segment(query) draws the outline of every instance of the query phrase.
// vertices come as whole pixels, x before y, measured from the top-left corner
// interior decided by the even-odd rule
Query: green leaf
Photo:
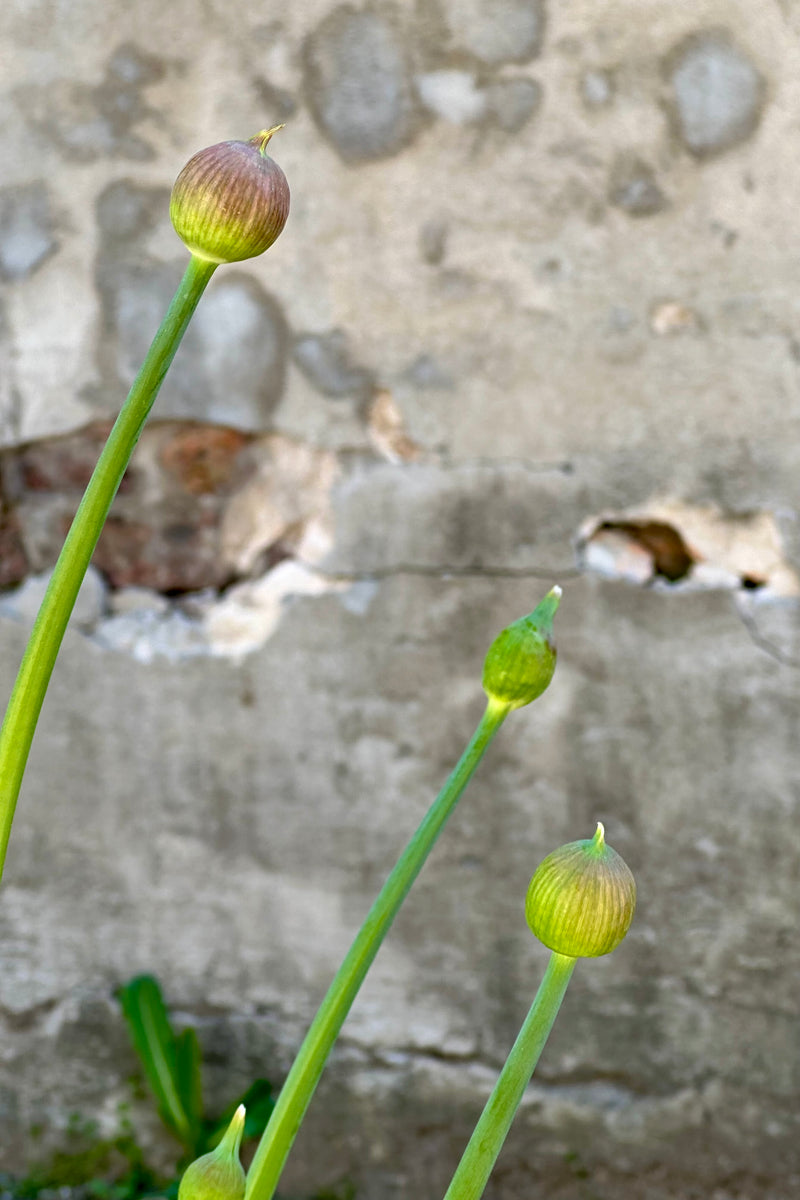
[[[181,1103],[191,1128],[195,1151],[200,1152],[199,1144],[202,1137],[203,1119],[203,1111],[201,1065],[201,1051],[195,1030],[190,1027],[182,1031],[175,1041],[176,1063],[176,1084]]]
[[[178,1058],[175,1035],[172,1029],[159,985],[153,977],[144,975],[134,978],[120,989],[119,996],[134,1046],[157,1102],[159,1114],[165,1125],[187,1147],[191,1145],[192,1133],[190,1122],[183,1104],[178,1079]]]

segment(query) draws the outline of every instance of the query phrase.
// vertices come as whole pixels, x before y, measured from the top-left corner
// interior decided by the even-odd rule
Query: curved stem
[[[35,729],[60,645],[79,590],[109,510],[143,426],[190,319],[217,265],[192,256],[186,271],[104,447],[63,546],[29,639],[0,732],[0,876],[3,868],[15,808]]]
[[[529,1012],[467,1146],[443,1200],[479,1200],[510,1128],[515,1114],[556,1018],[577,959],[553,952],[543,979]]]
[[[248,1173],[245,1200],[270,1200],[304,1115],[312,1097],[330,1051],[384,937],[450,814],[476,768],[486,748],[509,711],[509,706],[490,700],[479,724],[464,753],[383,886],[332,983],[310,1027],[282,1089]]]

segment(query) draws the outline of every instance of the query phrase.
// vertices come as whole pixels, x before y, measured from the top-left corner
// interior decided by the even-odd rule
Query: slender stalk
[[[577,959],[553,952],[543,979],[529,1012],[467,1146],[443,1200],[479,1200],[510,1128],[515,1114],[556,1018]]]
[[[282,1089],[248,1173],[245,1200],[271,1200],[272,1196],[301,1122],[315,1090],[330,1051],[384,937],[450,814],[469,781],[489,743],[510,710],[510,706],[490,699],[483,716],[464,753],[384,884],[333,981],[310,1027]]]
[[[109,510],[149,412],[195,308],[217,265],[193,256],[104,447],[63,546],[29,639],[0,732],[0,873],[1,877],[15,808],[35,729],[61,642],[79,590]]]

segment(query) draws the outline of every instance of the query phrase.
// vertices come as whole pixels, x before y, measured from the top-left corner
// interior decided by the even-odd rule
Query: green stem
[[[189,265],[107,440],[67,536],[29,638],[0,733],[0,877],[3,869],[15,808],[35,729],[60,645],[79,590],[109,510],[143,426],[190,319],[217,265],[192,256]]]
[[[384,937],[450,814],[469,781],[489,743],[510,710],[509,706],[490,699],[483,716],[464,753],[383,886],[332,983],[310,1027],[282,1089],[248,1173],[245,1200],[271,1200],[283,1167],[335,1040]]]
[[[475,1128],[443,1200],[479,1200],[510,1128],[518,1106],[529,1082],[557,1015],[577,959],[553,952],[544,977],[529,1012],[505,1063],[494,1089]]]

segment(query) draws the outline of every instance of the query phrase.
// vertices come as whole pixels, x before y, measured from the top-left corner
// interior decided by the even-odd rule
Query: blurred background
[[[800,650],[800,346],[797,227],[800,174],[800,7],[787,0],[606,0],[425,0],[372,3],[6,1],[0,13],[0,588],[0,677],[7,695],[48,573],[96,456],[187,260],[167,217],[171,182],[196,149],[285,121],[270,147],[293,190],[287,230],[264,258],[218,270],[160,396],[99,548],[50,689],[13,831],[0,911],[0,1169],[21,1174],[88,1120],[110,1138],[124,1115],[154,1163],[176,1156],[141,1086],[115,991],[140,971],[158,977],[177,1025],[198,1029],[209,1110],[218,1112],[258,1074],[279,1086],[314,1010],[375,893],[481,716],[481,661],[495,633],[561,582],[556,679],[537,704],[510,716],[397,922],[355,1007],[283,1179],[284,1196],[440,1197],[535,991],[548,956],[524,924],[524,891],[537,862],[560,842],[591,836],[597,819],[637,875],[640,908],[628,938],[611,958],[582,962],[487,1197],[785,1199],[800,1188],[798,705]]]

